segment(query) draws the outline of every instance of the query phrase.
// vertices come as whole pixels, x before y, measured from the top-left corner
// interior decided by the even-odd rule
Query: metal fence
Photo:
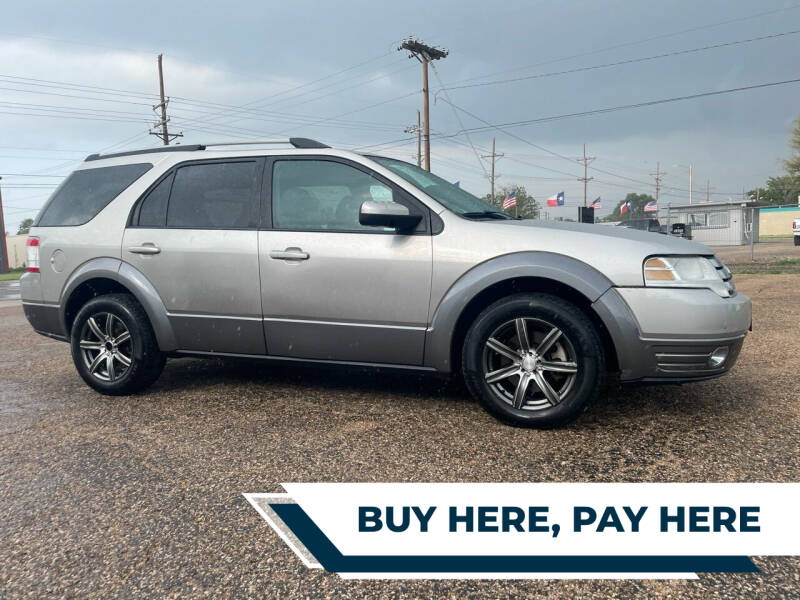
[[[800,207],[796,205],[788,206],[758,206],[751,203],[728,203],[726,204],[700,204],[667,207],[666,214],[662,214],[659,221],[669,235],[682,234],[710,246],[742,246],[769,243],[785,243],[792,239],[792,223],[794,219],[800,219]]]

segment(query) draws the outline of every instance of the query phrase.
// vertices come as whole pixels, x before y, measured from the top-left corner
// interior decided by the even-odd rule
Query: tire
[[[71,330],[71,352],[76,369],[86,383],[95,390],[106,395],[129,395],[145,389],[157,380],[163,370],[166,358],[160,351],[147,315],[139,303],[130,294],[111,294],[96,297],[85,304],[77,314]],[[111,358],[109,369],[109,354]]]
[[[800,246],[800,236],[795,235],[794,238],[794,246]]]
[[[462,356],[462,370],[467,387],[489,413],[505,423],[516,426],[538,428],[552,428],[568,423],[589,407],[599,394],[605,375],[605,360],[602,343],[595,327],[583,311],[573,304],[553,295],[535,293],[513,295],[495,302],[482,311],[470,328],[465,339]],[[529,340],[526,353],[519,340],[520,320]],[[537,353],[543,346],[544,350],[542,357]],[[528,386],[521,384],[524,375]]]

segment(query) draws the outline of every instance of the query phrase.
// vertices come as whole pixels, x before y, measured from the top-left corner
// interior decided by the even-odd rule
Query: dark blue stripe
[[[270,506],[327,571],[331,572],[386,573],[522,573],[543,572],[562,573],[621,573],[760,572],[747,556],[395,556],[344,556],[298,504],[270,504]]]

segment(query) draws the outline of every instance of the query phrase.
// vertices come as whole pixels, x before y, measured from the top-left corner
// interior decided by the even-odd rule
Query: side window
[[[334,161],[316,160],[279,160],[274,163],[272,179],[272,209],[273,225],[274,229],[354,231],[381,231],[381,228],[364,226],[359,223],[359,212],[361,204],[366,201],[395,202],[393,190],[374,177],[354,167]]]
[[[257,176],[257,161],[242,161],[189,165],[178,168],[174,176],[167,211],[167,227],[184,228],[242,229],[256,226],[255,191]]]
[[[174,174],[171,174],[160,182],[151,190],[139,205],[137,210],[137,214],[134,219],[134,223],[140,227],[161,228],[165,226],[166,222],[166,215],[169,196]]]
[[[84,224],[91,220],[115,198],[150,169],[154,166],[149,163],[133,164],[84,169],[73,172],[57,189],[48,201],[35,222],[35,226],[75,226]]]

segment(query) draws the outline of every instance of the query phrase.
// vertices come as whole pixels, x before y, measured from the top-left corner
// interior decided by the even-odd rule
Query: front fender
[[[504,255],[479,264],[462,275],[445,294],[435,311],[426,335],[424,364],[444,373],[455,369],[451,363],[452,343],[455,327],[462,312],[475,297],[484,290],[498,283],[516,278],[533,277],[555,281],[570,287],[583,295],[592,303],[602,296],[612,285],[611,281],[601,273],[587,264],[572,258],[554,253],[530,251]]]
[[[106,278],[114,281],[128,289],[142,306],[147,314],[156,337],[161,352],[169,352],[178,348],[174,332],[168,318],[167,311],[160,297],[154,287],[142,273],[129,264],[118,259],[105,257],[90,260],[78,267],[67,280],[61,294],[60,313],[60,320],[63,331],[68,331],[66,320],[66,309],[68,300],[72,294],[82,283],[95,278]]]

